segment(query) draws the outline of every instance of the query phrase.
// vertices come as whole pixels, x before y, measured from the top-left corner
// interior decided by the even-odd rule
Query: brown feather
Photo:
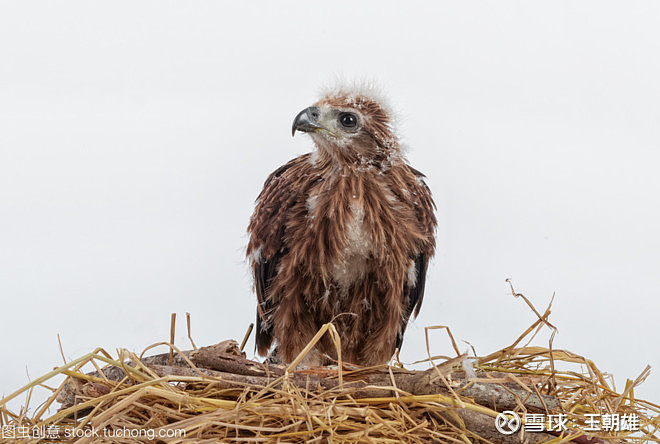
[[[392,132],[388,114],[380,104],[363,96],[336,95],[324,98],[316,105],[359,110],[365,121],[363,131],[347,146],[333,146],[333,141],[313,134],[318,151],[314,159],[310,153],[295,158],[269,176],[260,195],[248,228],[250,236],[247,251],[252,266],[259,305],[257,317],[262,326],[257,332],[259,354],[266,354],[273,340],[277,341],[278,355],[286,361],[292,360],[325,322],[334,321],[342,338],[342,352],[345,360],[364,365],[386,362],[401,343],[408,318],[413,310],[416,317],[421,304],[426,267],[435,250],[435,204],[420,172],[407,165],[400,152],[398,140]],[[334,346],[324,339],[317,347],[319,352],[335,359]],[[278,265],[268,279],[260,278],[264,265],[276,260]],[[424,270],[415,270],[422,283],[409,283],[409,268],[421,265]]]

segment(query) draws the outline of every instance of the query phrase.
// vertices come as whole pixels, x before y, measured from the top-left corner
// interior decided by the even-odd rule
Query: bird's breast
[[[343,247],[333,265],[333,277],[342,289],[347,289],[357,281],[362,279],[368,274],[369,268],[369,260],[374,253],[374,246],[371,231],[366,225],[363,206],[353,198],[349,206],[350,210],[344,230],[343,236],[344,240]]]

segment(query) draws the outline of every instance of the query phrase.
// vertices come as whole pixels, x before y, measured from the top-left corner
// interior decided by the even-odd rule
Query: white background
[[[113,353],[120,346],[139,352],[147,345],[168,338],[170,313],[192,313],[192,335],[199,346],[242,336],[256,309],[244,255],[247,222],[266,175],[290,158],[311,150],[311,141],[304,135],[291,139],[290,126],[296,113],[316,100],[320,89],[337,75],[377,79],[402,117],[401,129],[411,163],[427,175],[439,209],[438,254],[431,264],[423,312],[408,330],[402,358],[408,362],[425,357],[424,325],[449,325],[457,339],[471,342],[481,356],[510,344],[536,318],[522,300],[512,298],[504,279],[508,278],[542,310],[556,291],[551,321],[560,328],[554,345],[592,358],[602,370],[613,373],[619,389],[649,364],[660,368],[658,313],[660,309],[660,125],[660,5],[653,1],[452,2],[404,3],[400,2],[53,2],[0,2],[0,255],[1,341],[0,393],[8,394],[29,381],[61,363],[56,334],[61,334],[66,359],[74,359],[100,346]],[[635,395],[660,402],[660,379],[656,371]],[[451,354],[446,337],[435,331],[432,352]],[[176,344],[190,348],[180,321]],[[547,332],[536,343],[546,346]]]

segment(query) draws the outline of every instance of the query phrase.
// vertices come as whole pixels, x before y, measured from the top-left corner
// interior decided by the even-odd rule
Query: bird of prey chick
[[[385,363],[402,344],[404,333],[411,314],[418,314],[423,298],[428,262],[435,250],[435,205],[422,173],[410,166],[402,154],[399,139],[393,128],[391,110],[369,87],[355,90],[341,87],[326,94],[312,106],[301,111],[294,119],[292,132],[300,131],[309,134],[315,145],[314,151],[295,158],[273,172],[266,180],[249,223],[249,242],[246,253],[252,269],[257,298],[256,345],[259,354],[266,355],[275,341],[278,360],[292,362],[324,323],[332,321],[340,334],[342,358],[355,364],[370,365]],[[337,358],[335,346],[326,336],[315,347],[310,365],[319,365]]]

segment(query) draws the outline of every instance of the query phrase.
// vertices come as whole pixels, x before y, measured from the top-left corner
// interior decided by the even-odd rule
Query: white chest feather
[[[334,265],[334,270],[333,277],[342,289],[348,289],[355,282],[365,277],[368,271],[367,262],[374,250],[373,240],[370,231],[365,225],[364,216],[364,209],[356,203],[352,203],[350,207],[351,211],[351,218],[345,229],[345,242],[343,251],[341,256]]]

